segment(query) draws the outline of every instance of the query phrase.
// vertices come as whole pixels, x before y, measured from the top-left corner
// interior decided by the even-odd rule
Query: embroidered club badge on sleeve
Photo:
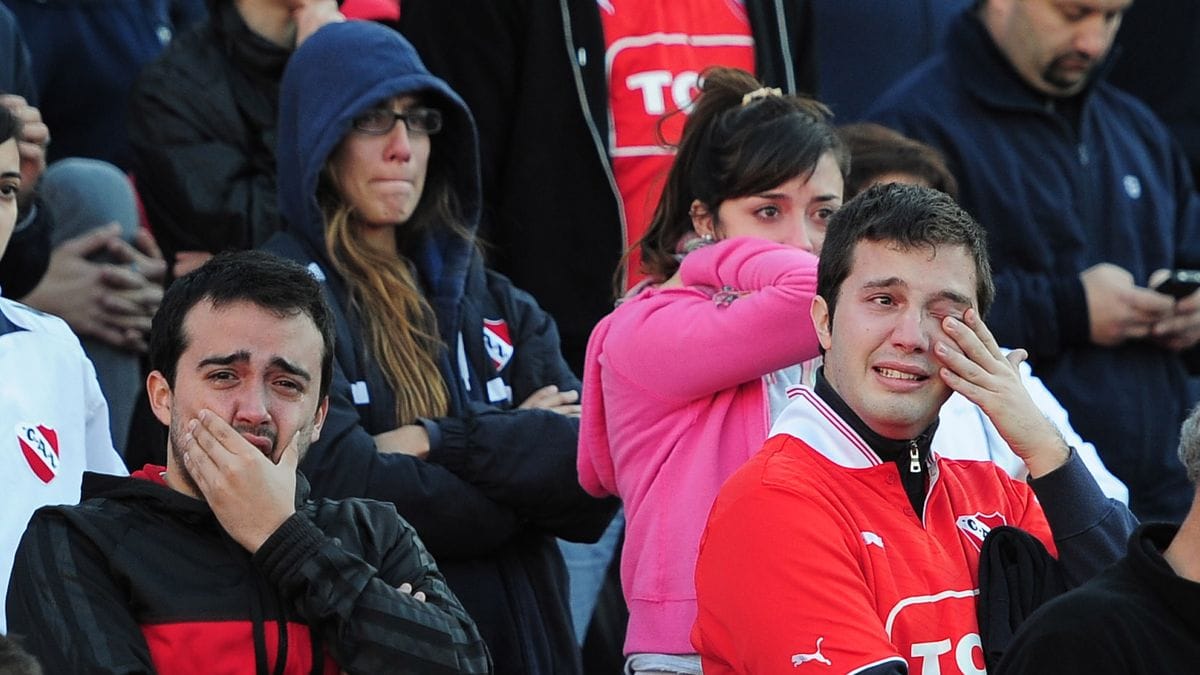
[[[19,447],[31,470],[42,482],[48,484],[56,477],[59,466],[59,448],[57,432],[53,429],[42,425],[18,424],[15,429]]]

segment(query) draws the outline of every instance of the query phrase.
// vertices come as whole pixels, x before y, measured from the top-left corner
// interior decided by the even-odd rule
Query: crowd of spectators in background
[[[124,573],[159,595],[183,575],[97,533],[120,514],[133,537],[151,537],[153,516],[120,503],[150,499],[170,506],[173,537],[195,527],[197,560],[255,570],[247,631],[221,635],[258,673],[286,667],[327,672],[491,672],[515,674],[789,672],[811,662],[862,673],[1024,671],[1053,656],[1110,672],[1150,672],[1186,661],[1200,642],[1194,627],[1162,622],[1181,637],[1159,662],[1117,651],[1090,654],[1074,620],[1120,595],[1132,616],[1163,617],[1177,596],[1195,595],[1196,409],[1200,387],[1200,263],[1200,110],[1190,84],[1200,82],[1200,7],[1164,0],[561,0],[560,4],[439,0],[2,0],[0,29],[0,418],[12,432],[0,445],[0,594],[17,640],[0,645],[15,668],[206,671],[206,656],[167,649],[181,604],[208,620],[220,612],[188,592],[159,609],[138,599]],[[319,305],[292,304],[285,291],[176,299],[188,283],[254,282],[258,264],[265,288],[300,273]],[[106,570],[89,619],[54,615],[87,589],[62,585],[50,562],[66,550],[79,569]],[[205,386],[231,405],[202,416],[173,369],[202,337]],[[203,479],[215,466],[278,487],[268,495]],[[1032,592],[1005,563],[1015,549],[1048,580]],[[302,317],[332,342],[326,353],[307,352]],[[47,638],[64,621],[89,633],[76,643]],[[153,341],[178,340],[174,359],[153,352]],[[281,331],[278,343],[246,331],[242,323]],[[281,433],[312,438],[281,450]]]

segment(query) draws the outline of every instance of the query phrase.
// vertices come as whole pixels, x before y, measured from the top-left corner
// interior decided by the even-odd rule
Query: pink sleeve
[[[636,320],[613,325],[605,342],[609,366],[664,399],[693,400],[818,356],[818,341],[809,314],[816,287],[817,258],[808,252],[755,238],[734,238],[697,250],[686,257],[680,269],[684,288],[663,290]]]
[[[608,441],[607,418],[605,410],[599,358],[609,326],[609,318],[605,317],[596,327],[589,338],[585,359],[581,398],[582,409],[577,456],[577,470],[579,483],[584,490],[593,496],[601,497],[617,493],[614,464]]]

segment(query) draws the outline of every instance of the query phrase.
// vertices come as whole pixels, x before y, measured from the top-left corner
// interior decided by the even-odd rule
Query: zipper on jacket
[[[774,4],[778,25],[778,31],[781,43],[786,88],[789,93],[798,94],[798,86],[792,60],[793,56],[791,51],[790,40],[785,12],[783,5],[783,0],[775,0]]]
[[[565,45],[575,81],[576,89],[581,109],[600,159],[612,193],[616,201],[621,236],[620,253],[636,242],[629,242],[628,227],[625,216],[623,199],[619,190],[611,164],[607,142],[600,136],[591,112],[586,89],[582,74],[582,64],[586,63],[587,57],[581,59],[579,55],[586,48],[575,45],[570,9],[567,0],[560,0],[559,4],[563,22]],[[623,265],[621,272],[621,287],[627,288],[629,280],[627,266]],[[609,104],[605,102],[606,110]]]
[[[909,469],[910,473],[916,474],[921,472],[921,468],[918,445],[915,439],[909,441]]]

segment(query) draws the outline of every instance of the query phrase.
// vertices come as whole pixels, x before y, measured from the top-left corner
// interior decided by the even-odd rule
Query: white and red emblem
[[[56,476],[59,466],[59,447],[57,433],[51,428],[41,425],[35,425],[17,424],[16,429],[18,444],[24,457],[35,475],[44,483],[50,483]]]
[[[1005,516],[997,511],[990,514],[984,514],[977,512],[976,514],[959,516],[956,520],[956,524],[976,550],[980,551],[984,540],[991,530],[997,527],[1008,525]]]
[[[506,321],[502,319],[494,320],[484,318],[483,323],[483,338],[485,350],[490,358],[496,370],[500,372],[511,359],[515,351]]]

